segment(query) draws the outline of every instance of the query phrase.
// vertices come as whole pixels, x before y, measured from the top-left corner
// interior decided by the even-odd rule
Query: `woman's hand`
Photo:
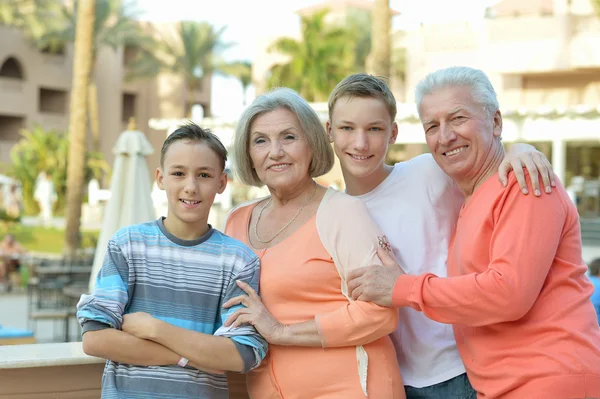
[[[136,313],[126,314],[123,317],[122,331],[141,339],[153,340],[156,336],[157,325],[160,321],[149,314],[142,312],[134,312]]]
[[[230,299],[222,305],[226,309],[240,304],[246,307],[237,310],[229,316],[224,325],[234,328],[244,325],[252,325],[270,344],[284,344],[284,338],[286,331],[286,326],[275,319],[265,307],[255,290],[249,285],[241,281],[236,281],[237,285],[248,294],[235,297]]]

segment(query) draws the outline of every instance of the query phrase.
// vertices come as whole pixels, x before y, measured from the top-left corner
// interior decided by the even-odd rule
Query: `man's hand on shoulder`
[[[374,265],[357,269],[350,272],[348,278],[348,294],[352,299],[361,301],[372,302],[384,307],[392,307],[392,296],[395,283],[399,276],[405,274],[394,258],[392,253],[385,249],[379,248],[377,253],[384,266],[378,265]]]

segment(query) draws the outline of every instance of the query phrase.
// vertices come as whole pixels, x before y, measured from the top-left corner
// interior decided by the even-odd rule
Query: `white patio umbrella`
[[[106,251],[106,247],[109,240],[118,229],[129,225],[151,221],[156,217],[151,194],[150,174],[145,157],[154,151],[152,146],[142,132],[134,130],[127,130],[121,134],[112,150],[116,157],[114,162],[110,187],[111,196],[104,211],[102,226],[95,253],[92,272],[90,277],[89,288],[91,293],[94,287],[97,275],[102,265]]]

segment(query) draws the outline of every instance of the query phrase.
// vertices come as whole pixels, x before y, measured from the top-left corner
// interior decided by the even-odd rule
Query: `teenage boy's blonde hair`
[[[328,104],[330,122],[332,118],[332,113],[335,105],[338,100],[345,97],[372,98],[382,100],[387,108],[393,123],[397,112],[396,101],[386,82],[381,78],[371,75],[363,73],[358,73],[347,77],[337,84],[330,96]]]

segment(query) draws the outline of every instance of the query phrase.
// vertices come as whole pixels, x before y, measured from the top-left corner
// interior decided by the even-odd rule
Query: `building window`
[[[136,113],[136,94],[130,93],[123,93],[122,104],[122,121],[127,123],[131,117],[135,117]]]
[[[191,106],[190,115],[192,120],[200,122],[204,118],[205,112],[204,106],[200,104],[195,104]]]
[[[132,64],[137,56],[138,52],[138,48],[131,45],[127,45],[124,47],[123,54],[123,64],[124,66],[128,66]]]
[[[62,90],[51,89],[45,88],[39,88],[39,112],[65,114],[66,110],[67,100],[67,92]]]
[[[0,162],[9,164],[11,162],[10,155],[10,151],[17,142],[21,138],[20,133],[21,129],[25,127],[25,119],[24,117],[8,115],[0,115]]]
[[[6,115],[0,115],[0,141],[6,142],[7,141],[16,143],[21,137],[19,133],[24,126],[25,119],[23,117]]]
[[[185,118],[192,118],[192,120],[201,120],[205,117],[211,116],[208,114],[209,106],[206,104],[186,102],[185,111]]]
[[[9,57],[4,61],[0,67],[0,77],[3,77],[16,79],[23,80],[24,76],[23,69],[20,63],[17,59],[13,57]]]
[[[65,43],[53,43],[47,45],[40,49],[40,53],[46,54],[62,56],[65,54]]]

